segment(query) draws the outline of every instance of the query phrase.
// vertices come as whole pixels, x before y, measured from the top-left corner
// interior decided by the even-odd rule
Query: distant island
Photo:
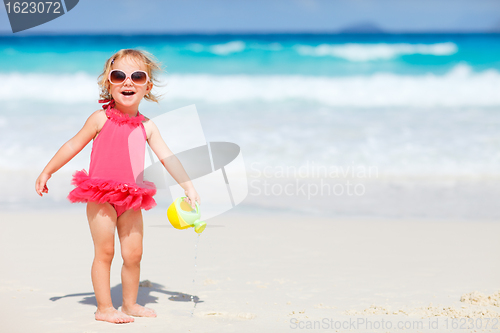
[[[384,33],[386,32],[373,22],[361,22],[359,23],[353,24],[339,30],[339,33]]]

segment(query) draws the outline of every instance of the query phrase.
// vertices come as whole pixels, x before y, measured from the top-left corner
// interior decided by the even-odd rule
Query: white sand
[[[3,332],[232,332],[277,332],[294,331],[294,322],[301,321],[301,325],[366,318],[375,321],[421,320],[427,325],[429,318],[438,315],[442,319],[458,316],[480,318],[500,316],[496,294],[500,288],[500,223],[483,221],[351,220],[337,220],[304,216],[244,214],[238,209],[208,221],[208,227],[199,238],[197,268],[195,273],[194,259],[197,236],[193,229],[179,230],[171,228],[160,209],[145,213],[145,242],[141,274],[142,286],[139,291],[139,303],[156,309],[158,318],[137,318],[133,324],[117,325],[93,320],[96,304],[90,277],[90,268],[93,257],[93,246],[82,203],[80,215],[71,212],[37,213],[1,213],[0,254],[0,304]],[[111,273],[112,298],[116,307],[121,305],[120,257],[119,242],[116,238],[116,251]],[[449,331],[443,326],[438,329],[422,328],[404,332],[432,332]],[[191,295],[199,297],[193,317]],[[383,329],[379,332],[402,331],[397,329]],[[356,331],[366,331],[360,326]],[[350,331],[346,328],[337,331]]]

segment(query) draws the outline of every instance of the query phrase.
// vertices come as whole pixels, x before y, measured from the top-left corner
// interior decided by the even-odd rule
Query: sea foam
[[[218,55],[223,56],[228,55],[234,53],[243,52],[246,48],[246,44],[241,41],[232,41],[227,43],[210,45],[206,46],[202,44],[196,43],[187,44],[186,49],[195,52],[209,52]]]
[[[406,43],[394,44],[381,43],[375,44],[362,44],[350,43],[338,45],[334,44],[322,44],[317,46],[303,45],[298,44],[294,46],[295,50],[301,55],[306,56],[314,56],[318,57],[327,56],[342,58],[354,62],[362,62],[378,60],[390,60],[405,55],[412,55],[417,54],[439,56],[448,56],[454,54],[458,51],[457,45],[451,42],[446,43],[428,44],[410,44]]]
[[[500,84],[500,74],[497,70],[491,69],[481,72],[474,72],[467,64],[460,64],[444,75],[429,74],[412,76],[387,73],[377,73],[372,75],[336,77],[289,75],[240,75],[182,74],[169,75],[162,78],[166,85],[154,90],[165,94],[164,98],[170,100],[186,100],[195,103],[199,101],[216,104],[223,103],[257,101],[268,102],[299,101],[312,102],[328,106],[357,107],[365,108],[378,107],[445,107],[478,106],[483,107],[500,106],[500,95],[497,88]],[[98,99],[97,78],[83,72],[73,74],[50,75],[44,74],[22,74],[16,73],[0,74],[0,101],[40,101],[72,104],[92,101]]]

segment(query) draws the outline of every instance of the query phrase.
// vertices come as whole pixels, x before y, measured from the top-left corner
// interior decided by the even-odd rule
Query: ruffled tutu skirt
[[[74,172],[71,184],[77,186],[69,194],[67,198],[73,203],[80,202],[94,202],[103,203],[107,202],[124,207],[124,210],[132,209],[137,210],[142,209],[149,210],[157,205],[153,197],[156,193],[156,187],[154,183],[146,181],[140,184],[128,184],[112,180],[100,179],[94,179],[89,176],[85,169]]]

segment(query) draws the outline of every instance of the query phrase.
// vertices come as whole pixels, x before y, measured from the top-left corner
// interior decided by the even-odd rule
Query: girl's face
[[[138,107],[144,96],[149,93],[153,86],[154,85],[150,82],[144,85],[136,85],[128,76],[125,81],[119,84],[113,84],[108,81],[109,87],[109,91],[114,100],[115,100],[116,106],[119,110],[124,111],[134,112],[138,110]],[[141,70],[142,71],[147,71],[146,65],[132,58],[125,57],[114,61],[111,69],[118,69],[123,71],[129,76],[135,71]]]

